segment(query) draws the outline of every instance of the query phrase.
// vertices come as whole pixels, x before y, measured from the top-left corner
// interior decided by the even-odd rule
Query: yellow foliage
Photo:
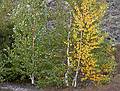
[[[95,0],[82,0],[82,2],[79,6],[79,4],[77,4],[74,7],[75,12],[73,14],[73,27],[72,25],[73,30],[72,34],[73,40],[73,47],[72,62],[77,64],[80,63],[79,68],[82,74],[82,76],[80,77],[82,81],[87,80],[87,79],[90,80],[97,82],[99,82],[103,77],[102,73],[101,75],[101,70],[97,69],[97,61],[93,56],[91,52],[93,49],[98,48],[99,48],[100,42],[104,40],[104,37],[99,35],[99,31],[98,26],[100,21],[104,14],[104,12],[106,8],[106,4],[102,3],[95,2],[97,1]],[[107,67],[104,65],[103,65],[103,66]]]

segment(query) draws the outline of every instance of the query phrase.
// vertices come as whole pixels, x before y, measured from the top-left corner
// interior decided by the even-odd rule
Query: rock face
[[[64,13],[64,15],[66,18],[67,19],[63,19],[62,22],[65,23],[66,26],[69,26],[70,24],[70,16],[71,18],[70,13],[70,9],[71,11],[69,4],[64,0],[59,0],[61,1],[57,0],[46,0],[46,7],[49,12],[48,13],[49,16],[47,16],[47,20],[46,25],[47,29],[50,30],[55,29],[57,24],[56,17],[58,18],[58,17],[57,13],[58,15],[58,10],[60,14],[63,13]],[[60,16],[59,17],[60,18],[64,17],[62,15]]]
[[[113,43],[117,44],[120,43],[120,0],[105,0],[107,1],[109,6],[104,18],[103,22],[102,23],[103,30],[107,32],[108,33],[110,38],[112,38],[113,42]]]
[[[108,8],[106,13],[103,19],[102,24],[102,30],[108,33],[109,34],[109,38],[111,38],[113,43],[118,44],[120,43],[120,0],[104,0],[107,1],[108,5]],[[56,3],[58,3],[56,1],[58,0],[47,0],[48,4],[46,5],[50,8],[49,9],[55,10],[57,5]],[[65,6],[69,6],[67,5],[69,4],[65,5],[65,1],[63,0],[60,1],[63,3],[63,7],[66,7],[62,9],[64,9],[67,8],[69,11],[68,7]],[[50,25],[54,23],[50,21],[48,25]],[[102,0],[98,0],[100,1]]]
[[[115,56],[117,64],[118,64],[117,67],[117,73],[120,73],[120,0],[105,0],[107,1],[109,6],[104,18],[102,23],[102,27],[103,31],[107,32],[109,35],[109,39],[112,39],[112,42],[117,45],[115,45],[116,49]]]

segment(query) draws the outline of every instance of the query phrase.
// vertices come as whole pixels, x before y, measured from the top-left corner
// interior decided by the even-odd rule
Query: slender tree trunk
[[[77,81],[78,75],[80,68],[79,69],[81,57],[82,55],[81,54],[82,42],[82,38],[83,34],[82,36],[82,30],[80,34],[81,37],[80,38],[79,51],[80,51],[78,57],[79,55],[78,63],[76,71],[75,76],[73,80],[72,85],[73,87],[77,87]]]
[[[35,64],[34,60],[35,52],[35,21],[33,21],[32,28],[32,53],[33,51],[32,57],[33,55],[32,63],[33,67],[33,71],[30,76],[31,82],[32,85],[36,84],[35,83],[34,77],[35,79],[34,70]]]
[[[70,33],[71,28],[70,30],[72,21],[71,12],[70,13],[70,17],[68,26],[68,30],[67,41],[67,67],[68,67],[66,72],[65,75],[65,80],[66,86],[69,86],[68,75],[70,68],[70,57],[69,53],[70,49],[70,35],[71,31]]]
[[[77,79],[79,70],[78,66],[77,68],[74,79],[73,78],[72,86],[75,87],[77,86]]]
[[[67,72],[65,74],[65,80],[66,86],[69,86],[68,77],[69,70],[70,64],[69,52],[70,44],[70,31],[68,32],[67,43],[67,67],[68,65]]]
[[[33,85],[35,84],[34,78],[34,74],[31,74],[30,77],[32,86]]]

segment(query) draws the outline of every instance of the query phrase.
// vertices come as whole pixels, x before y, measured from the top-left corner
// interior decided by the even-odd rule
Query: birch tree
[[[40,46],[40,41],[38,42],[40,34],[40,33],[43,29],[45,24],[44,25],[44,20],[43,7],[42,7],[44,3],[43,0],[23,0],[18,2],[20,3],[17,5],[13,11],[11,19],[13,20],[14,24],[15,24],[13,29],[14,33],[15,42],[13,46],[14,48],[11,52],[11,58],[13,61],[12,60],[14,70],[17,70],[15,71],[21,74],[28,75],[29,75],[31,80],[31,84],[35,84],[34,79],[36,77],[37,71],[37,65],[40,65],[40,52],[39,48],[41,45]]]
[[[92,53],[92,49],[93,50],[100,47],[101,41],[104,41],[104,36],[102,36],[100,31],[99,30],[99,23],[102,18],[104,14],[104,12],[106,8],[106,4],[98,2],[95,0],[83,0],[78,3],[74,4],[76,6],[72,7],[74,8],[73,18],[72,33],[72,49],[73,47],[72,56],[72,61],[73,68],[75,72],[75,74],[73,78],[72,86],[76,87],[78,82],[77,80],[78,78],[82,80],[81,81],[89,80],[96,81],[100,81],[102,79],[102,75],[100,73],[100,69],[97,69],[97,59],[94,58]]]

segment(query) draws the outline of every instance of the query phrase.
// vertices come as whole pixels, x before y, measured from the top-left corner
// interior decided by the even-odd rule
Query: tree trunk
[[[69,86],[68,75],[70,68],[69,69],[70,65],[70,57],[69,53],[70,49],[70,32],[71,28],[70,30],[72,21],[71,13],[70,12],[70,17],[68,27],[69,32],[68,30],[67,43],[67,66],[68,66],[67,70],[65,74],[65,80],[66,86]]]
[[[32,52],[33,52],[32,56],[33,56],[32,62],[33,68],[31,76],[30,74],[31,84],[34,85],[35,84],[34,77],[35,76],[34,71],[35,63],[34,59],[35,53],[35,21],[33,21],[32,28]],[[33,14],[34,14],[34,13],[33,12]]]
[[[77,81],[79,70],[80,62],[82,54],[81,56],[81,54],[82,42],[82,35],[83,37],[82,33],[83,33],[81,30],[80,36],[80,40],[79,44],[80,42],[79,47],[80,52],[78,52],[79,54],[78,53],[79,56],[78,63],[75,76],[73,80],[72,85],[73,87],[77,87]]]
[[[79,68],[77,68],[75,76],[73,80],[72,85],[73,87],[77,87],[77,80]]]
[[[69,52],[70,44],[70,31],[68,32],[67,45],[67,67],[68,65],[67,72],[65,74],[65,80],[66,86],[69,86],[68,77],[68,75],[70,64]]]
[[[35,84],[34,78],[34,74],[33,74],[31,75],[30,76],[32,86],[33,85]]]

